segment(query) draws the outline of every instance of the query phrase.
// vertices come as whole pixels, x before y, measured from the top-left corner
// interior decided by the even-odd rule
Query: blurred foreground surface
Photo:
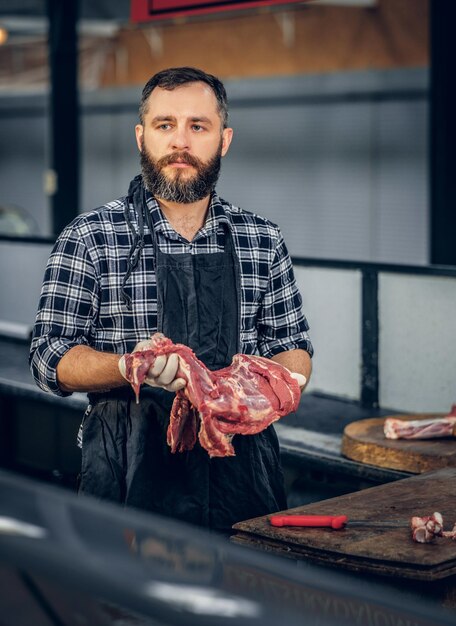
[[[231,544],[227,538],[167,519],[77,496],[60,488],[46,485],[5,472],[0,473],[0,623],[14,626],[87,625],[216,625],[229,623],[267,626],[278,623],[330,626],[386,624],[417,626],[454,624],[455,615],[435,602],[420,600],[417,594],[406,592],[388,582],[374,584],[366,580],[304,563],[299,564]]]

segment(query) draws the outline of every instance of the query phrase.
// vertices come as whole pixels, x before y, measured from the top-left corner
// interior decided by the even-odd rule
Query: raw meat
[[[443,516],[438,512],[434,512],[432,516],[419,517],[417,516],[411,518],[412,539],[419,543],[429,543],[433,541],[435,537],[442,537],[451,539],[456,541],[456,523],[451,531],[443,531]]]
[[[443,520],[442,515],[438,512],[434,512],[432,516],[420,517],[416,516],[411,518],[412,539],[419,543],[429,543],[437,536],[442,536],[443,532]]]
[[[445,417],[420,420],[413,420],[409,421],[396,418],[386,418],[384,424],[384,433],[386,438],[391,439],[422,439],[444,437],[456,436],[456,405],[453,405],[449,414]]]
[[[191,450],[196,442],[197,430],[200,443],[212,457],[235,456],[231,440],[234,434],[257,434],[272,423],[296,409],[300,399],[300,387],[287,368],[271,360],[262,357],[239,354],[235,355],[230,366],[214,372],[210,371],[195,355],[190,348],[182,344],[175,344],[161,333],[155,333],[151,339],[151,347],[125,356],[126,376],[134,390],[138,401],[140,387],[156,357],[162,354],[175,353],[180,357],[177,377],[187,380],[185,388],[177,392],[172,408],[167,435],[167,440],[173,452]]]
[[[446,537],[447,538],[451,538],[451,539],[456,541],[456,524],[454,524],[453,529],[450,531],[442,531],[442,536]]]

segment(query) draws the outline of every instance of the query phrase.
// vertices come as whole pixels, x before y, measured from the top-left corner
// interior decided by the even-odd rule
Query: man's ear
[[[233,136],[233,129],[231,128],[225,128],[222,133],[222,146],[221,155],[222,157],[226,155],[230,146]]]
[[[141,153],[143,142],[143,140],[144,128],[142,124],[137,124],[135,128],[136,141],[138,149]]]

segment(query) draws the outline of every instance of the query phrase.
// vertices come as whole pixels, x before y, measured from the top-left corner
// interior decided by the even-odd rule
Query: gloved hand
[[[185,387],[186,381],[182,378],[176,378],[179,364],[178,354],[174,353],[161,355],[156,358],[154,363],[148,372],[144,383],[154,387],[158,387],[163,388],[168,391],[175,392]],[[150,339],[138,343],[132,351],[135,352],[150,349],[151,345]],[[118,364],[121,375],[126,379],[126,373],[125,358],[123,355],[119,360]]]

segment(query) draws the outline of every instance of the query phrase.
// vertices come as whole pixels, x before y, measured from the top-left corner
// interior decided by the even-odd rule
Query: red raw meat
[[[176,376],[187,381],[185,388],[177,392],[171,411],[167,440],[173,452],[191,450],[196,442],[198,423],[200,444],[206,449],[211,457],[235,456],[231,440],[234,434],[256,434],[268,427],[273,422],[295,410],[298,406],[300,398],[300,387],[287,368],[269,359],[241,354],[234,355],[231,366],[212,372],[198,359],[190,348],[182,344],[175,344],[161,333],[155,333],[151,339],[151,348],[125,355],[126,375],[134,390],[138,401],[140,387],[157,356],[175,352],[179,358],[179,368]]]
[[[456,436],[456,405],[453,405],[449,414],[445,417],[420,420],[411,420],[409,421],[397,418],[386,418],[384,424],[384,433],[386,438],[391,439],[422,439],[443,437]]]

